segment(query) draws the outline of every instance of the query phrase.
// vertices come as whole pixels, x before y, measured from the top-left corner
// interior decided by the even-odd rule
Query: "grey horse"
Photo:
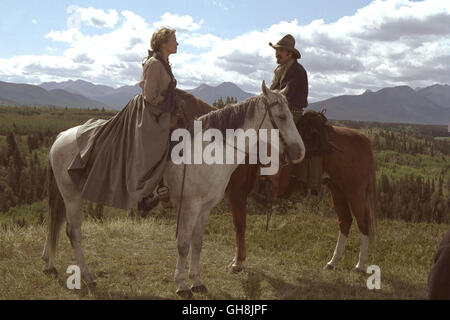
[[[200,278],[199,264],[204,228],[211,210],[215,206],[223,199],[226,187],[234,170],[238,167],[239,163],[231,164],[175,164],[169,159],[164,174],[164,179],[170,190],[170,201],[179,213],[177,231],[178,258],[175,273],[175,280],[178,285],[177,294],[184,297],[191,297],[193,292],[207,291]],[[81,244],[81,227],[83,219],[82,207],[83,201],[80,192],[72,182],[67,170],[70,162],[78,151],[76,140],[77,127],[73,127],[59,134],[49,152],[49,208],[48,233],[42,257],[46,264],[44,271],[49,274],[57,272],[54,265],[58,235],[63,222],[67,219],[67,233],[74,251],[77,264],[80,268],[83,280],[88,284],[96,283],[85,260]],[[303,142],[296,128],[285,97],[282,93],[270,91],[263,81],[262,86],[262,94],[244,101],[207,114],[199,118],[204,129],[217,128],[225,132],[225,129],[277,129],[282,141],[277,152],[284,152],[293,163],[301,162],[305,154]],[[193,282],[191,289],[187,285],[184,270],[189,249],[192,249],[189,275]],[[248,152],[254,147],[247,138],[243,149],[234,148],[236,152]],[[192,137],[192,147],[194,144],[194,137]],[[202,142],[205,148],[208,143]]]

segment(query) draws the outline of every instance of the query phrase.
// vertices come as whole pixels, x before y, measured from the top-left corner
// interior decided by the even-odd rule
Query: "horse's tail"
[[[64,220],[66,213],[66,209],[65,204],[59,189],[56,183],[55,177],[53,171],[50,160],[49,159],[47,168],[48,182],[49,215],[48,218],[48,239],[49,251],[53,254],[56,250],[56,246],[58,238],[58,232],[60,227]]]
[[[367,206],[369,217],[368,215],[369,233],[369,238],[371,241],[375,241],[376,237],[377,226],[376,215],[376,181],[375,164],[373,154],[372,155],[372,163],[370,167],[369,178],[368,185],[366,191],[366,196]]]

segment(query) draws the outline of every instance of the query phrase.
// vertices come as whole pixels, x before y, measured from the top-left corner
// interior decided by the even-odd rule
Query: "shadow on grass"
[[[426,298],[423,287],[399,280],[390,275],[385,275],[381,282],[388,283],[392,286],[393,290],[383,291],[383,287],[379,290],[369,290],[366,286],[366,280],[370,275],[360,274],[361,284],[352,285],[347,283],[340,279],[329,281],[322,280],[315,278],[311,275],[307,277],[297,277],[295,283],[284,281],[286,280],[271,276],[263,272],[252,270],[249,269],[247,279],[242,281],[242,286],[246,295],[250,299],[261,299],[263,294],[262,289],[262,282],[264,281],[268,283],[276,297],[281,300],[319,300],[368,299],[422,299]]]
[[[128,295],[121,292],[113,292],[109,291],[104,288],[97,285],[88,285],[83,282],[80,290],[71,290],[67,288],[66,279],[64,278],[58,277],[57,282],[63,289],[71,292],[80,299],[85,299],[108,300],[172,300],[167,298],[154,295],[142,295],[138,296],[134,295]]]
[[[267,290],[267,284],[263,286],[263,282],[267,283],[272,293],[273,299],[288,300],[359,300],[372,299],[376,300],[381,299],[389,300],[394,299],[426,299],[426,292],[423,286],[415,285],[399,279],[394,276],[389,274],[385,274],[382,279],[382,286],[381,290],[370,290],[365,286],[366,280],[370,275],[360,274],[361,282],[353,285],[346,283],[342,279],[326,280],[322,280],[313,274],[306,276],[298,277],[293,281],[289,282],[283,279],[272,276],[258,270],[253,270],[248,270],[246,279],[241,280],[246,299],[247,298],[253,300],[261,299],[265,296],[263,290]],[[154,295],[130,295],[123,292],[112,292],[102,287],[83,284],[81,290],[69,290],[80,299],[115,300],[173,300],[166,297]],[[203,298],[210,300],[234,300],[242,298],[234,296],[228,292],[216,288],[214,293],[199,294],[195,294],[192,299]],[[58,277],[57,281],[61,287],[67,290],[66,283],[66,279]],[[393,290],[383,290],[383,283],[391,286]]]

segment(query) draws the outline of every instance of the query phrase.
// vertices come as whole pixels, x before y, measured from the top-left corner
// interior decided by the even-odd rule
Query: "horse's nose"
[[[287,145],[287,151],[286,149],[289,158],[293,164],[295,164],[300,163],[303,159],[305,155],[305,150],[297,143],[294,143]]]

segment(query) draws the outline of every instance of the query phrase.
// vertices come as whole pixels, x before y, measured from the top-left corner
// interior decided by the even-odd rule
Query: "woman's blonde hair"
[[[163,44],[167,42],[171,35],[173,35],[176,31],[177,30],[173,29],[167,27],[163,27],[153,33],[150,44],[153,51],[156,52],[160,53],[161,47]]]

